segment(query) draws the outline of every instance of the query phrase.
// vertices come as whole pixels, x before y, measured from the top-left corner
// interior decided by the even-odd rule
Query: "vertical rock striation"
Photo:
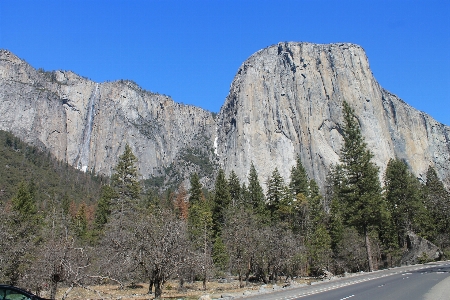
[[[212,148],[215,135],[215,122],[212,113],[194,106],[178,104],[167,96],[153,93],[144,90],[131,81],[106,82],[99,84],[68,71],[47,72],[35,69],[25,62],[6,50],[0,50],[0,129],[9,131],[28,142],[47,148],[59,159],[66,161],[71,165],[83,169],[109,175],[116,164],[118,156],[123,152],[124,146],[128,142],[139,161],[139,173],[145,178],[161,175],[187,149],[200,149]]]
[[[240,178],[246,178],[252,161],[262,179],[266,180],[276,166],[284,178],[288,179],[295,156],[299,155],[310,177],[314,178],[323,186],[329,166],[339,162],[339,154],[343,143],[341,126],[342,122],[342,104],[345,100],[354,108],[368,146],[374,154],[374,160],[383,173],[390,158],[398,157],[406,160],[420,178],[430,164],[436,167],[441,178],[449,181],[450,142],[449,137],[450,128],[437,122],[427,115],[414,109],[395,96],[380,87],[370,70],[368,60],[363,49],[359,46],[347,43],[322,45],[307,43],[279,43],[255,53],[241,65],[231,86],[229,94],[218,116],[218,155],[227,173],[234,169]]]
[[[394,95],[381,88],[371,73],[365,52],[360,46],[345,43],[324,45],[305,43],[280,43],[257,52],[244,62],[236,74],[225,102],[216,118],[209,112],[197,107],[176,103],[167,96],[145,91],[131,81],[97,83],[68,71],[47,72],[36,69],[6,50],[0,50],[0,129],[9,131],[28,142],[48,149],[58,158],[77,168],[110,175],[127,142],[139,159],[139,172],[143,178],[163,178],[165,183],[184,180],[194,171],[201,173],[205,186],[211,186],[219,163],[227,173],[234,169],[242,181],[246,180],[252,161],[262,181],[266,180],[276,166],[287,181],[298,154],[309,175],[323,187],[329,166],[338,162],[342,142],[342,104],[345,100],[354,108],[368,146],[374,154],[374,160],[383,173],[390,158],[398,157],[405,160],[420,179],[431,164],[446,184],[450,187],[450,127],[439,123],[429,116],[413,108]]]

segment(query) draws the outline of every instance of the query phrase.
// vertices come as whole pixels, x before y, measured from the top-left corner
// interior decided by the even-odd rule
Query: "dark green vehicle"
[[[7,285],[0,285],[0,300],[47,300],[43,298],[42,298],[22,289],[13,286]]]

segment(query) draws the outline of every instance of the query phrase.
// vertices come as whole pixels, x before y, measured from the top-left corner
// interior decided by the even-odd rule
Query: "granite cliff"
[[[173,177],[166,180],[183,180],[192,170],[201,173],[205,184],[209,184],[213,179],[216,166],[215,156],[212,148],[215,135],[215,121],[212,113],[197,107],[176,103],[167,96],[153,93],[144,90],[132,81],[122,81],[97,83],[67,71],[46,72],[42,70],[36,70],[10,52],[3,49],[0,53],[0,129],[11,132],[25,141],[48,149],[59,159],[66,161],[72,166],[85,170],[110,175],[119,157],[128,142],[139,161],[139,172],[143,178],[160,177],[168,173]],[[172,167],[176,162],[177,170]]]
[[[296,155],[300,155],[307,172],[322,185],[330,165],[339,161],[339,153],[341,146],[342,102],[347,101],[355,110],[368,146],[372,149],[376,163],[383,172],[388,160],[396,156],[406,160],[420,179],[430,164],[435,167],[441,178],[450,185],[450,127],[436,121],[428,115],[413,108],[394,95],[381,88],[372,75],[366,55],[361,47],[351,44],[280,43],[257,52],[244,62],[236,74],[225,102],[217,116],[200,108],[176,103],[167,96],[146,91],[130,81],[96,83],[69,71],[48,72],[35,69],[8,51],[0,50],[0,129],[9,131],[28,142],[48,149],[58,158],[78,168],[110,175],[127,142],[139,159],[139,171],[143,178],[153,178],[169,184],[185,179],[194,171],[199,172],[205,185],[211,186],[218,167],[222,166],[228,174],[232,169],[244,180],[253,161],[262,182],[266,180],[276,166],[287,180]]]
[[[423,177],[429,165],[434,166],[448,187],[450,176],[450,127],[438,122],[428,115],[415,109],[381,87],[374,78],[364,51],[360,46],[346,43],[323,45],[307,43],[280,43],[256,52],[241,65],[230,88],[230,92],[218,116],[218,155],[227,173],[233,168],[241,178],[246,176],[252,162],[263,180],[267,179],[276,166],[284,178],[288,178],[298,153],[309,175],[323,185],[329,166],[338,162],[343,140],[341,135],[342,113],[342,104],[345,100],[354,108],[368,146],[374,152],[374,160],[383,173],[390,158],[398,157],[405,160],[419,178]]]

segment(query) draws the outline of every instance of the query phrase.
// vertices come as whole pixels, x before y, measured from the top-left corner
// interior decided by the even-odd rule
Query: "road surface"
[[[322,282],[312,285],[286,289],[282,289],[268,293],[260,293],[244,296],[246,300],[252,299],[265,300],[292,300],[296,299],[307,300],[360,300],[383,299],[414,300],[450,300],[450,261],[433,263],[396,268],[369,273],[365,273],[357,276],[347,277]]]

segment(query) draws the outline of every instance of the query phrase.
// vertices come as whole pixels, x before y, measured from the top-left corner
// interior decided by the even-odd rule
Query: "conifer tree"
[[[329,233],[326,228],[325,224],[320,224],[315,227],[312,233],[309,237],[306,244],[308,249],[311,271],[315,275],[319,274],[323,269],[328,269],[329,263],[331,256],[332,251],[331,248],[331,238]]]
[[[426,184],[423,189],[424,191],[425,203],[426,207],[430,214],[434,224],[435,229],[435,233],[431,235],[440,246],[449,247],[450,245],[450,193],[445,188],[442,182],[439,178],[434,168],[430,166],[428,169],[426,174],[427,178]]]
[[[344,218],[343,220],[344,208],[343,210],[344,201],[341,192],[343,189],[344,176],[342,166],[343,165],[332,165],[327,176],[326,188],[327,190],[326,194],[327,200],[330,204],[329,223],[329,228],[331,240],[331,246],[334,252],[337,250],[337,247],[340,243],[343,237],[344,231]]]
[[[196,173],[195,173],[191,175],[190,180],[190,184],[191,186],[189,190],[190,195],[189,198],[189,204],[192,205],[202,199],[202,186],[199,180],[198,174]]]
[[[354,114],[354,110],[350,107],[348,103],[344,102],[343,106],[344,112],[344,124],[343,129],[344,145],[341,151],[341,158],[343,170],[345,175],[343,192],[345,195],[344,199],[345,203],[345,219],[346,223],[356,228],[365,238],[365,243],[370,272],[373,271],[372,255],[369,237],[369,231],[378,229],[383,219],[386,218],[387,211],[386,206],[381,196],[381,186],[378,176],[379,171],[377,167],[372,161],[373,154],[368,150],[360,129],[358,121]]]
[[[79,208],[73,220],[75,234],[80,238],[84,238],[86,236],[87,232],[87,226],[88,224],[86,214],[86,204],[82,203]]]
[[[276,167],[267,181],[267,205],[269,212],[270,210],[271,217],[273,221],[277,221],[277,212],[280,208],[281,203],[283,198],[283,194],[284,182]]]
[[[397,242],[399,247],[403,247],[405,242],[406,233],[411,230],[419,234],[421,230],[419,226],[420,220],[418,220],[424,209],[420,197],[420,186],[418,180],[409,172],[408,167],[404,161],[397,159],[391,159],[388,164],[385,175],[385,197],[387,202],[395,232]]]
[[[120,217],[136,209],[137,207],[141,189],[140,183],[138,179],[137,166],[136,168],[137,158],[133,153],[130,146],[126,144],[124,152],[119,158],[118,165],[114,168],[115,172],[112,176],[111,182],[115,193],[116,206],[114,211],[120,213]]]
[[[265,200],[263,190],[260,184],[256,170],[252,162],[250,169],[248,181],[249,181],[248,186],[248,194],[250,202],[250,205],[253,209],[259,216],[263,218],[267,218],[267,214],[265,208]]]
[[[241,185],[239,179],[234,171],[235,170],[232,170],[229,177],[228,182],[229,191],[231,199],[231,205],[236,207],[239,203],[241,199]]]
[[[19,213],[20,218],[24,220],[28,220],[35,219],[36,209],[35,200],[32,192],[29,185],[23,181],[19,183],[18,192],[12,200],[12,208]]]
[[[315,180],[312,179],[309,181],[308,196],[309,216],[310,228],[314,231],[320,224],[325,225],[326,221],[326,216],[324,208],[322,201],[323,199],[320,193],[319,188]]]
[[[103,185],[105,186],[102,186],[101,195],[99,200],[97,203],[97,208],[95,212],[95,224],[97,228],[101,230],[103,227],[108,221],[108,219],[111,213],[111,202],[114,197],[115,199],[115,195],[114,191],[111,186],[107,185]]]
[[[251,202],[251,196],[249,190],[244,182],[241,187],[240,192],[240,196],[238,204],[238,206],[245,208],[247,208],[252,207]]]
[[[225,177],[225,172],[220,168],[215,184],[215,188],[213,209],[212,219],[213,217],[214,231],[219,235],[224,222],[224,214],[226,210],[230,204],[231,198],[229,190],[228,183]]]
[[[308,177],[299,156],[297,156],[296,163],[296,165],[292,167],[291,172],[291,180],[290,185],[289,185],[291,190],[294,195],[295,196],[301,193],[307,196],[308,188]]]

